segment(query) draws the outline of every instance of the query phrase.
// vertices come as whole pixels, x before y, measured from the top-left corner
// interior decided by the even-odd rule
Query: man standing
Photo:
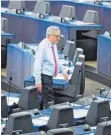
[[[48,102],[50,102],[54,101],[53,88],[53,77],[56,76],[61,68],[61,66],[59,64],[59,60],[57,50],[57,44],[60,38],[60,31],[59,27],[53,26],[51,26],[47,28],[46,34],[46,38],[40,42],[40,43],[37,49],[35,57],[34,69],[35,85],[37,88],[38,92],[43,94],[43,100],[45,108],[48,107]],[[68,76],[66,72],[64,71],[62,71],[63,75],[66,80],[68,80]]]

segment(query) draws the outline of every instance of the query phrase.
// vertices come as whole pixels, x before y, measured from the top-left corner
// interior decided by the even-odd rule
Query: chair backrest
[[[78,62],[82,62],[81,76],[81,80],[80,89],[80,94],[83,95],[84,94],[85,84],[85,55],[80,54],[77,60]]]
[[[10,0],[10,2],[8,6],[9,9],[22,9],[20,10],[25,9],[25,1],[24,0],[18,1],[20,0],[16,1]]]
[[[73,61],[74,65],[77,61],[80,54],[84,55],[83,54],[83,49],[81,48],[76,48],[75,53],[73,59]]]
[[[82,62],[76,62],[72,75],[72,76],[70,81],[71,85],[75,85],[77,90],[76,94],[78,95],[79,94],[80,94],[81,89],[80,91],[81,81],[81,74],[82,70],[81,72],[82,68]],[[75,95],[75,96],[76,96],[77,95]]]
[[[60,39],[57,45],[57,49],[59,50],[63,50],[65,45],[65,40],[63,35],[61,35]]]
[[[50,13],[50,3],[48,2],[37,2],[34,8],[33,12],[35,13],[48,14]]]
[[[8,32],[8,19],[6,18],[1,18],[1,31]]]
[[[83,19],[83,22],[92,23],[99,24],[100,22],[99,16],[99,12],[92,10],[86,10],[86,12]]]
[[[33,127],[31,114],[27,112],[18,112],[20,113],[16,113],[9,115],[9,117],[5,127],[5,132],[3,133],[8,134],[10,134],[11,135],[12,131],[18,130],[22,130],[23,133],[29,133],[33,131]]]
[[[47,135],[73,135],[73,130],[72,130],[68,128],[61,128],[57,129],[54,129],[47,131]]]
[[[66,56],[68,56],[68,54],[70,46],[70,42],[71,41],[67,40],[65,46],[64,47],[63,54]]]
[[[35,108],[39,109],[39,101],[37,93],[37,88],[34,86],[27,86],[29,87],[25,87],[22,92],[19,100],[18,105],[21,109],[26,110],[35,109]]]
[[[72,62],[76,48],[76,46],[75,42],[71,41],[69,41],[70,45],[68,53],[68,57],[70,61],[71,60]]]
[[[5,95],[1,95],[1,117],[3,118],[7,118],[8,116],[8,111],[7,98]]]
[[[69,18],[75,18],[75,7],[67,5],[63,5],[59,15],[59,17],[64,18],[68,17]]]
[[[69,40],[67,40],[63,51],[63,54],[69,58],[71,60],[72,60],[74,55],[76,46],[74,42]]]
[[[67,106],[63,105],[65,106],[58,106],[54,107],[50,118],[49,119],[49,120],[47,124],[47,127],[50,131],[50,129],[54,129],[59,128],[64,126],[69,127],[70,127],[74,125],[73,120],[74,116],[73,118],[73,108],[66,105]]]
[[[103,122],[98,124],[94,135],[111,135],[111,121],[106,121],[108,122]]]
[[[87,124],[94,125],[96,126],[99,122],[100,124],[100,119],[104,117],[108,117],[110,121],[111,118],[110,109],[109,101],[105,101],[96,100],[92,101],[92,102],[87,115],[85,119],[85,121]]]

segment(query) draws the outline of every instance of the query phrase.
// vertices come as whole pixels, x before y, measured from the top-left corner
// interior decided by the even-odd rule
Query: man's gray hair
[[[47,28],[46,33],[46,37],[50,35],[54,35],[55,31],[60,30],[59,27],[55,26],[51,26]]]

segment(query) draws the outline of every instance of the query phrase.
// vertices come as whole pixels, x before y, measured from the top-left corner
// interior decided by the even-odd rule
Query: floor
[[[91,66],[97,68],[97,62],[95,61],[86,61],[85,63],[86,65]]]

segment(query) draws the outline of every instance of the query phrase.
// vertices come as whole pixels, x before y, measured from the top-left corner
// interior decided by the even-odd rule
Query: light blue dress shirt
[[[41,41],[41,42],[38,46],[37,50],[36,51],[35,57],[34,68],[34,73],[33,75],[35,78],[36,83],[40,83],[41,81],[41,74],[45,74],[46,75],[54,77],[52,76],[54,76],[55,68],[54,55],[53,57],[52,47],[51,49],[52,45],[51,42],[47,39],[49,38],[45,38],[45,39]],[[59,65],[59,59],[57,51],[57,45],[55,44],[54,46],[55,54],[59,69],[60,70],[62,71],[63,69],[62,70],[62,65]]]

